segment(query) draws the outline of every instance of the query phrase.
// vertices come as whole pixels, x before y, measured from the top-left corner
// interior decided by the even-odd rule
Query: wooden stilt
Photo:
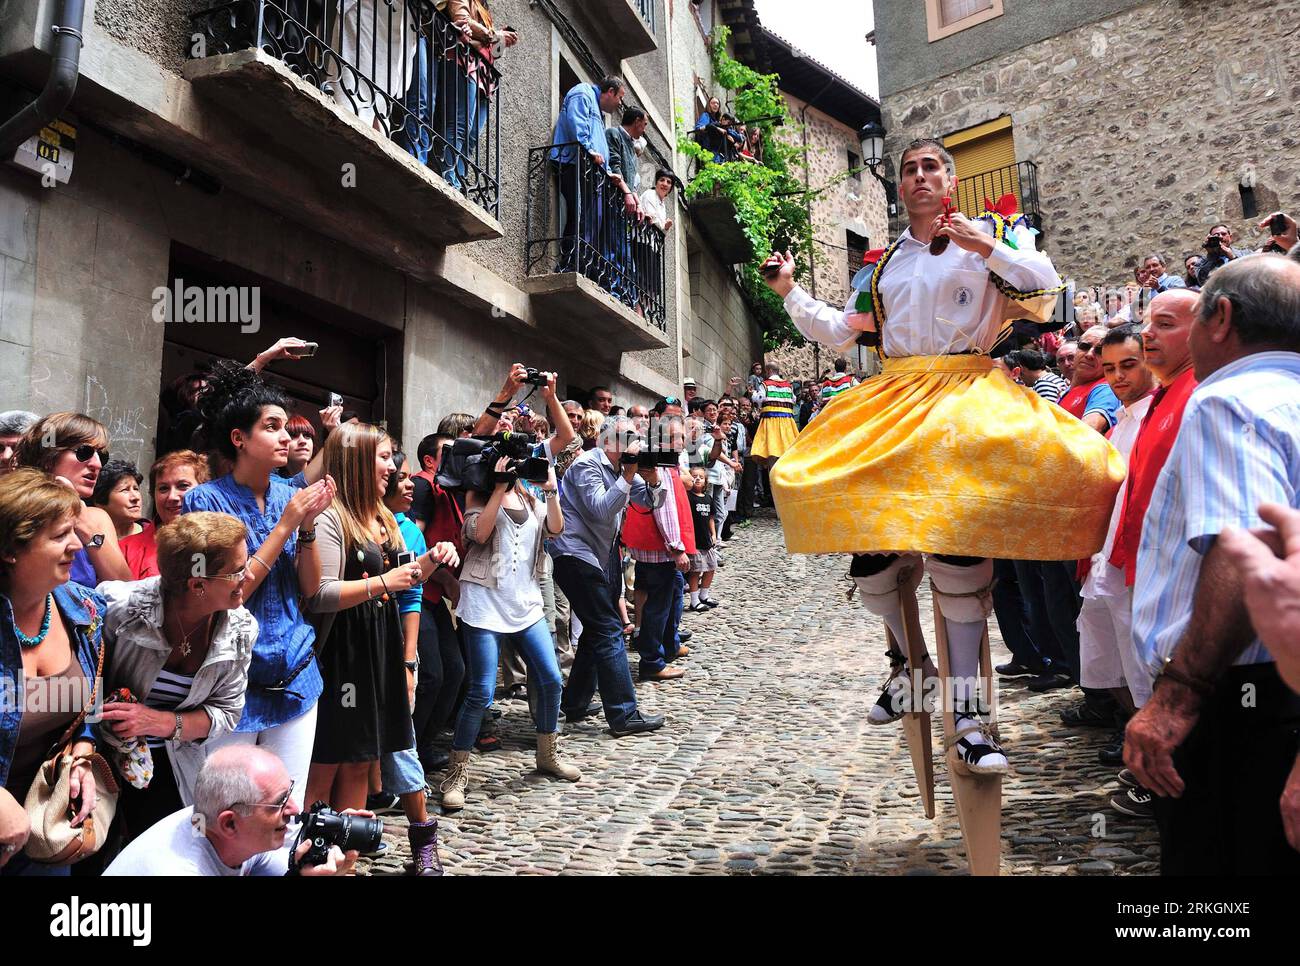
[[[994,876],[1000,873],[1001,775],[973,774],[960,758],[955,747],[948,747],[946,759],[956,807],[972,875]],[[944,618],[934,598],[934,617],[939,670],[942,686],[945,745],[949,744],[955,731],[952,686],[950,675],[949,644]],[[981,645],[980,661],[981,697],[990,709],[990,728],[996,727],[996,710],[992,702],[991,666],[988,631],[986,625]]]
[[[930,714],[922,701],[915,711],[906,712],[901,721],[917,781],[926,818],[935,818],[934,773]],[[890,649],[901,651],[907,658],[910,694],[914,704],[924,695],[923,682],[925,650],[919,619],[919,608],[914,592],[904,592],[900,587],[900,601],[903,613],[906,639],[901,648],[887,627],[886,632]]]

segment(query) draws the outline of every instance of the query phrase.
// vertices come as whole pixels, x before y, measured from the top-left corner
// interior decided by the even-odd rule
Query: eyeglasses
[[[73,450],[76,459],[82,463],[88,463],[94,455],[98,454],[100,458],[101,464],[106,464],[109,460],[110,454],[108,449],[98,449],[90,444],[82,444]]]
[[[1102,344],[1098,343],[1092,344],[1080,342],[1078,346],[1081,354],[1091,354],[1100,355],[1102,350]]]
[[[206,575],[203,579],[214,579],[228,581],[234,583],[239,583],[244,580],[248,569],[246,566],[237,571],[229,574]]]
[[[279,812],[283,811],[289,804],[294,787],[295,781],[291,779],[290,785],[287,790],[276,802],[268,803],[246,803],[240,802],[234,803],[229,807],[234,808],[242,807],[247,808],[272,808]]]

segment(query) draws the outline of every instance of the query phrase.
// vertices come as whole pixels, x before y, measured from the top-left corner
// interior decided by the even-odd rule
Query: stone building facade
[[[1133,267],[1150,252],[1165,252],[1181,264],[1182,255],[1199,252],[1210,227],[1222,220],[1232,228],[1238,247],[1259,247],[1268,239],[1255,225],[1273,209],[1295,210],[1300,194],[1300,164],[1293,108],[1300,95],[1300,72],[1288,55],[1300,17],[1299,0],[1231,0],[1210,4],[1170,0],[1143,3],[1089,0],[1068,4],[1043,4],[1006,0],[1003,15],[929,43],[921,0],[874,0],[887,150],[895,165],[903,144],[917,136],[945,136],[1004,116],[1011,119],[1016,159],[1037,163],[1046,245],[1061,272],[1084,284],[1120,284],[1132,279]],[[1259,214],[1248,217],[1242,209],[1253,201]]]
[[[272,368],[309,413],[332,391],[412,445],[450,411],[477,409],[496,391],[511,361],[558,371],[564,395],[607,384],[624,405],[679,391],[684,357],[713,355],[719,376],[761,353],[760,332],[725,267],[672,198],[665,258],[665,324],[661,330],[575,273],[553,275],[554,257],[529,259],[531,153],[548,144],[563,95],[574,82],[599,80],[598,72],[621,73],[629,83],[628,103],[644,107],[651,118],[648,142],[684,181],[689,177],[685,159],[675,153],[674,115],[689,103],[694,73],[708,65],[704,36],[681,0],[491,0],[496,24],[514,26],[522,39],[500,59],[498,204],[492,212],[464,197],[360,118],[299,80],[277,58],[247,50],[199,59],[188,57],[193,13],[214,6],[209,0],[166,0],[147,4],[86,0],[77,94],[61,118],[77,128],[72,179],[47,188],[34,174],[0,164],[0,409],[83,410],[109,424],[117,454],[147,466],[155,451],[161,386],[211,356],[249,358],[285,334],[320,341],[314,360]],[[0,4],[0,118],[30,99],[49,73],[48,30],[58,0]],[[255,289],[261,298],[258,327],[165,320],[157,293],[186,285]],[[724,310],[700,323],[688,263]],[[652,179],[655,159],[647,156],[641,174]]]

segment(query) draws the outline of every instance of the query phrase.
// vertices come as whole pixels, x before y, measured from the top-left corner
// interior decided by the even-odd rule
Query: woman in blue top
[[[20,468],[0,478],[0,787],[19,803],[23,803],[39,769],[88,702],[95,681],[105,608],[104,599],[92,590],[69,580],[74,556],[82,547],[74,529],[81,504],[74,492],[32,468]],[[73,737],[72,753],[76,761],[70,774],[70,789],[77,810],[71,824],[79,827],[94,808],[97,792],[95,775],[85,758],[96,750],[90,726],[83,722]],[[70,867],[35,865],[8,842],[0,845],[0,868],[4,875],[39,874],[66,875]]]
[[[235,731],[209,742],[209,753],[228,744],[245,743],[266,747],[283,761],[297,788],[305,790],[315,732],[316,704],[324,686],[313,654],[314,631],[299,609],[299,597],[314,595],[320,584],[320,564],[313,547],[315,520],[333,499],[334,483],[329,477],[297,490],[274,473],[288,461],[287,398],[278,388],[264,383],[256,372],[229,361],[215,365],[199,401],[207,443],[234,464],[230,473],[191,489],[184,498],[183,512],[206,511],[228,513],[247,527],[248,562],[243,586],[245,606],[257,620],[259,631],[249,670],[249,687],[242,717]]]

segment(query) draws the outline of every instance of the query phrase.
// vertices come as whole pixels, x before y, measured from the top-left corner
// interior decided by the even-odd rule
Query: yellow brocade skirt
[[[796,419],[783,416],[761,417],[749,454],[754,457],[782,457],[794,444],[799,434]]]
[[[813,419],[771,470],[770,481],[790,553],[827,553],[909,551],[1022,560],[1064,560],[1085,558],[1100,550],[1126,466],[1117,450],[1091,427],[1013,381],[983,354],[886,358],[882,373],[837,396]]]

